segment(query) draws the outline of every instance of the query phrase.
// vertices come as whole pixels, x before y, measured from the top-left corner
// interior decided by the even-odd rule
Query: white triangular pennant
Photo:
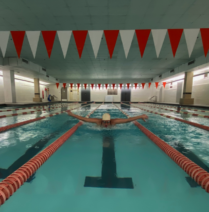
[[[2,53],[3,57],[5,57],[5,55],[7,47],[9,37],[10,33],[9,31],[1,31],[0,34],[0,46]]]
[[[157,56],[158,58],[160,53],[160,52],[164,41],[167,30],[165,29],[161,29],[157,30],[159,29],[155,30],[156,29],[152,30],[152,32],[154,43]]]
[[[27,39],[28,37],[29,44],[31,48],[32,53],[35,59],[38,43],[40,35],[40,31],[26,31]]]
[[[62,50],[64,58],[66,57],[67,52],[71,36],[72,32],[73,31],[57,31],[58,36]]]
[[[192,52],[197,39],[197,37],[199,33],[199,29],[184,29],[184,32],[187,45],[189,56],[190,57]]]
[[[134,33],[136,31],[132,30],[120,30],[120,33],[123,46],[125,53],[126,58],[127,58],[131,45],[133,39]]]
[[[89,32],[88,30],[91,42],[95,57],[96,58],[97,56],[101,41],[103,33],[103,30],[89,30]]]

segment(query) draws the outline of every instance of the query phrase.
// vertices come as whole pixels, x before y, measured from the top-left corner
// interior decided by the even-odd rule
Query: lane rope
[[[144,109],[137,106],[135,106],[131,104],[131,106],[132,106],[145,111],[151,113],[162,116],[166,118],[172,119],[178,121],[194,126],[201,129],[209,131],[209,126],[202,125],[197,123],[185,120],[171,116],[164,114],[159,113],[154,111]],[[128,105],[124,103],[123,103],[121,104]],[[128,106],[130,106],[129,104]]]
[[[80,121],[55,141],[35,156],[18,169],[6,178],[1,182],[0,183],[0,206],[4,204],[6,200],[8,200],[10,196],[20,188],[27,180],[31,176],[49,159],[51,155],[52,155],[69,139],[78,128],[80,126],[84,123]],[[99,105],[99,106],[90,113],[89,112],[90,115],[98,109],[101,105]]]
[[[132,122],[151,140],[175,162],[178,165],[195,181],[208,193],[209,193],[209,173],[207,172],[199,166],[185,156],[169,145],[167,143],[151,132],[146,128],[136,121]],[[115,105],[122,113],[128,117],[130,117],[125,112]]]

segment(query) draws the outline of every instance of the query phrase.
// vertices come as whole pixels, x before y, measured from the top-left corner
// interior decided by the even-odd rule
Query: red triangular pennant
[[[205,56],[206,58],[207,54],[207,53],[209,49],[209,28],[201,28],[200,30],[201,34],[203,47]]]
[[[85,82],[84,86],[85,90],[87,88],[87,84]]]
[[[107,45],[109,52],[110,58],[112,58],[112,56],[115,46],[119,32],[119,30],[104,30],[104,32],[106,40]]]
[[[63,87],[65,88],[66,87],[66,83],[63,83]]]
[[[158,89],[158,86],[159,82],[155,82],[156,89],[157,87]]]
[[[19,58],[20,58],[20,56],[21,52],[24,39],[25,33],[25,31],[11,31],[11,33],[13,40],[16,50],[17,53]]]
[[[151,30],[149,29],[145,30],[135,30],[137,38],[140,51],[141,55],[141,57],[143,57],[144,51],[146,47],[146,46]]]
[[[58,90],[59,84],[59,83],[56,83],[57,88]]]
[[[150,81],[148,85],[149,87],[150,89],[151,83]]]
[[[77,83],[78,90],[80,87],[80,83]]]
[[[73,31],[73,33],[74,37],[78,52],[79,56],[79,58],[81,58],[83,49],[84,47],[85,42],[88,31],[86,30],[80,30],[78,31]]]
[[[105,84],[106,90],[108,88],[108,84]]]
[[[142,85],[143,90],[145,86],[145,83],[141,83]]]
[[[73,87],[73,83],[70,83],[71,90]]]
[[[134,83],[135,89],[137,88],[138,84],[139,83]]]
[[[54,42],[56,34],[56,31],[42,31],[42,34],[46,48],[48,55],[49,59],[50,58],[53,47]]]
[[[127,87],[129,90],[130,84],[130,83],[127,83]]]
[[[123,83],[118,84],[120,85],[120,89],[122,89]]]
[[[91,84],[91,88],[93,89],[94,85],[95,84]]]
[[[98,88],[100,89],[101,85],[102,84],[98,84]]]
[[[114,90],[115,86],[115,82],[114,84],[112,84]]]
[[[176,53],[181,37],[183,32],[183,29],[168,29],[168,32],[169,36],[172,49],[173,54],[174,58]]]
[[[165,89],[166,83],[167,82],[163,82],[163,85]]]

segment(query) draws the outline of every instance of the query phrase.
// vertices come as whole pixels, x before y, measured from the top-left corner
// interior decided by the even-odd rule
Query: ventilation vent
[[[49,75],[46,75],[46,77],[49,77]]]
[[[58,79],[55,80],[58,81]]]
[[[153,79],[150,80],[153,81]]]
[[[174,69],[169,72],[171,73],[175,72],[174,71]]]
[[[28,61],[24,59],[22,59],[22,62],[26,63],[27,65],[28,63]]]
[[[159,75],[159,78],[163,77],[161,76],[163,75]]]
[[[188,65],[190,65],[196,62],[195,61],[195,60],[188,62]]]
[[[44,68],[41,69],[46,72],[46,69]]]

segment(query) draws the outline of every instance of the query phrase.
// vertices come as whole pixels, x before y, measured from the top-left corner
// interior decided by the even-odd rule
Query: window
[[[107,95],[118,95],[118,90],[116,89],[108,89],[107,91]]]

